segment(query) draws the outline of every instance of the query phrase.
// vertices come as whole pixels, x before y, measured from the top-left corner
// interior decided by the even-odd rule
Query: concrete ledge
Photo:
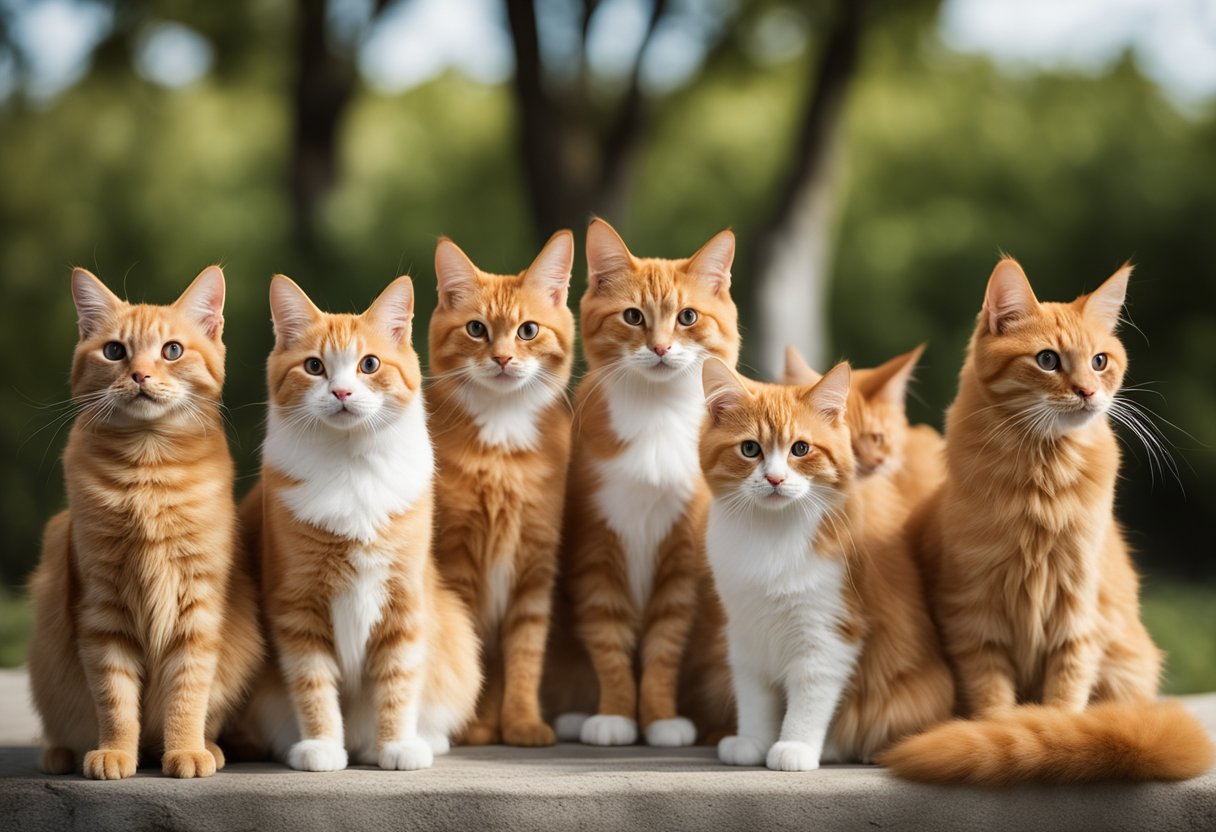
[[[1024,787],[1008,790],[919,786],[898,781],[879,768],[834,765],[813,773],[791,774],[720,766],[711,748],[664,750],[639,747],[604,749],[565,744],[552,749],[462,748],[439,760],[432,770],[410,773],[361,768],[326,774],[296,772],[271,764],[236,764],[205,780],[175,782],[148,768],[125,782],[95,782],[76,776],[52,777],[37,773],[35,747],[24,743],[0,748],[0,829],[27,832],[46,830],[254,830],[268,832],[354,828],[459,830],[630,829],[712,830],[732,829],[1059,830],[1216,830],[1216,771],[1183,784],[1105,784],[1081,787]],[[6,673],[0,683],[1,726],[11,729],[15,687]],[[1216,694],[1187,700],[1211,728],[1216,728]]]

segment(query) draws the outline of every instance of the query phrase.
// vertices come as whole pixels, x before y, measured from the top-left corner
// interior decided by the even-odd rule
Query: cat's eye
[[[745,458],[755,458],[759,456],[761,452],[761,447],[759,443],[753,440],[746,440],[740,444],[740,451]]]
[[[520,325],[517,331],[518,337],[523,340],[528,341],[533,340],[539,332],[539,326],[535,322],[527,321]]]
[[[1095,371],[1101,372],[1108,366],[1108,356],[1104,353],[1098,353],[1091,359],[1091,365]]]
[[[169,361],[174,361],[181,357],[183,353],[183,348],[181,344],[175,341],[170,341],[165,344],[162,349],[162,356]]]
[[[698,318],[698,315],[696,311],[690,308],[685,308],[679,312],[677,318],[679,323],[684,326],[690,326],[696,322]]]
[[[627,308],[622,314],[623,320],[628,324],[632,326],[640,326],[644,321],[644,317],[642,311],[636,308]]]
[[[360,362],[359,369],[364,374],[373,374],[380,368],[380,360],[377,356],[369,354],[363,357]]]
[[[810,447],[808,443],[804,441],[796,441],[791,448],[791,453],[797,457],[804,457],[809,453]]]
[[[465,327],[466,331],[471,337],[479,339],[486,336],[487,330],[485,324],[479,321],[474,320],[468,322]]]
[[[880,445],[885,444],[885,435],[880,432],[874,432],[869,434],[869,439],[873,442]]]
[[[104,357],[111,361],[117,361],[123,359],[126,355],[126,351],[125,347],[122,343],[115,341],[111,341],[104,345],[102,351]]]
[[[321,375],[324,371],[324,366],[322,361],[318,358],[314,357],[310,357],[305,360],[303,366],[306,373],[316,376]]]
[[[1044,371],[1053,372],[1060,368],[1060,356],[1055,350],[1041,350],[1036,357],[1036,361],[1039,367]]]

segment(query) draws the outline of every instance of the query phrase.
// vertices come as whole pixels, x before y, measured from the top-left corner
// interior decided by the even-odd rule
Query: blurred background
[[[131,301],[168,302],[208,263],[219,261],[228,275],[229,406],[243,492],[254,474],[264,406],[263,362],[272,340],[265,292],[271,273],[288,273],[333,312],[360,310],[396,274],[410,272],[418,285],[418,347],[434,300],[433,247],[439,234],[450,235],[488,271],[519,271],[553,229],[582,229],[592,212],[610,219],[638,255],[686,256],[718,229],[732,225],[740,237],[733,285],[745,323],[744,369],[770,377],[784,343],[795,342],[820,369],[842,356],[867,367],[928,341],[910,409],[913,419],[940,425],[991,268],[1002,250],[1021,259],[1041,299],[1066,300],[1093,288],[1129,257],[1137,263],[1124,335],[1132,360],[1128,393],[1155,427],[1125,435],[1126,461],[1117,503],[1146,577],[1146,618],[1169,654],[1168,689],[1178,692],[1216,689],[1216,564],[1211,532],[1216,510],[1216,153],[1216,4],[1197,0],[266,0],[197,3],[184,0],[0,0],[0,278],[9,406],[0,411],[0,505],[5,541],[0,567],[0,665],[23,661],[30,615],[20,587],[35,562],[42,522],[64,504],[59,456],[67,429],[60,413],[76,331],[67,282],[71,265],[84,265]]]

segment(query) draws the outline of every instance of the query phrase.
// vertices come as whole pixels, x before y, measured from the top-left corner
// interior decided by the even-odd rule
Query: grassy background
[[[1163,690],[1171,695],[1216,691],[1216,590],[1206,586],[1163,582],[1154,582],[1145,587],[1143,598],[1143,616],[1156,641],[1168,654]],[[25,661],[31,626],[31,612],[28,600],[0,586],[0,667],[16,667]]]

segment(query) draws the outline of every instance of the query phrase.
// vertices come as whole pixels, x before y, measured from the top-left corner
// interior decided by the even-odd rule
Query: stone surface
[[[459,748],[425,772],[389,772],[364,767],[326,774],[296,772],[271,764],[237,764],[205,780],[174,781],[151,768],[120,782],[91,782],[77,776],[51,777],[38,774],[32,736],[35,732],[22,674],[5,671],[0,682],[0,830],[230,830],[266,832],[363,828],[382,830],[439,829],[447,830],[640,829],[707,830],[733,829],[1058,830],[1216,830],[1216,771],[1182,784],[1107,784],[1072,787],[1024,787],[1002,790],[923,786],[897,781],[879,768],[835,765],[812,773],[790,774],[719,766],[711,749],[594,748],[568,744],[549,749]],[[1216,694],[1186,700],[1216,734]]]

